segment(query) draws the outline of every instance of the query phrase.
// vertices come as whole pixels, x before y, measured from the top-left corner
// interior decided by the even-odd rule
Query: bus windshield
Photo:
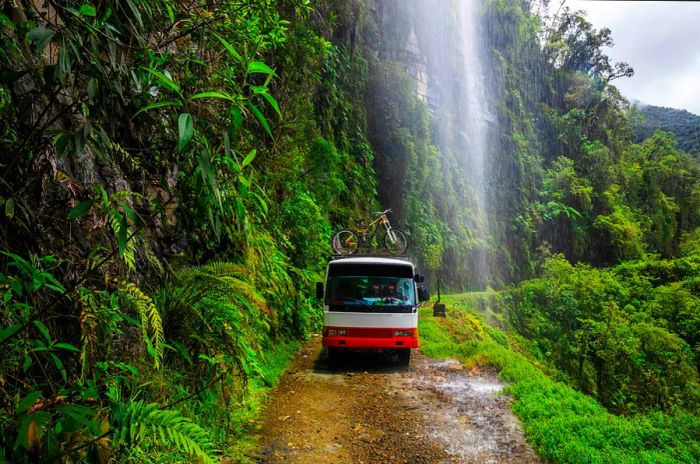
[[[327,301],[332,310],[372,312],[403,312],[412,311],[415,307],[415,296],[413,279],[397,277],[375,276],[338,276],[330,278],[328,285]]]

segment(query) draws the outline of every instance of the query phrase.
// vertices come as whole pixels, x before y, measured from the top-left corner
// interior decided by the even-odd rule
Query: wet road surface
[[[409,368],[401,367],[389,355],[374,353],[351,353],[341,366],[330,369],[320,346],[320,341],[317,336],[303,347],[276,389],[272,392],[261,421],[260,437],[261,447],[255,459],[261,463],[358,463],[480,463],[537,463],[542,462],[525,441],[517,420],[508,408],[509,398],[498,393],[504,386],[494,373],[466,369],[457,361],[434,360],[423,356],[416,349]]]

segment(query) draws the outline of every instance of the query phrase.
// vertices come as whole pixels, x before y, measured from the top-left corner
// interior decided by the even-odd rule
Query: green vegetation
[[[320,310],[311,296],[312,283],[323,269],[332,226],[376,208],[372,154],[364,134],[363,80],[367,65],[341,42],[328,41],[348,17],[341,5],[327,5],[320,22],[308,1],[271,1],[184,5],[167,1],[38,4],[22,2],[0,6],[0,150],[3,154],[0,196],[4,219],[0,225],[0,379],[0,461],[183,462],[217,460],[245,435],[267,389],[275,383],[298,340],[318,329]]]
[[[639,143],[650,137],[658,130],[671,133],[676,137],[678,149],[692,154],[696,156],[700,156],[700,116],[696,115],[684,110],[648,105],[635,105],[630,111],[630,116],[635,135],[635,142]]]
[[[700,256],[694,254],[674,260],[647,260],[627,263],[611,269],[597,269],[581,264],[573,266],[560,256],[549,258],[543,264],[542,277],[524,282],[505,293],[509,325],[533,343],[533,351],[542,359],[552,362],[565,373],[570,384],[596,398],[611,411],[628,414],[659,409],[663,411],[683,409],[695,414],[700,413],[700,387],[697,368],[700,316],[696,289],[700,268]]]
[[[591,397],[581,393],[561,381],[557,381],[558,371],[530,350],[532,343],[516,334],[495,328],[487,324],[475,309],[482,298],[466,294],[445,297],[448,318],[432,318],[430,309],[421,310],[420,331],[423,352],[430,356],[444,358],[458,358],[469,366],[494,367],[500,371],[501,378],[510,384],[505,392],[515,397],[511,408],[522,422],[527,439],[543,458],[557,462],[628,463],[697,462],[700,456],[697,437],[700,432],[700,420],[697,415],[677,409],[667,412],[656,411],[632,416],[616,415],[608,411]],[[493,302],[499,298],[494,294],[484,300]]]
[[[251,262],[245,266],[222,263],[180,269],[151,299],[132,283],[116,284],[111,291],[79,287],[80,326],[63,330],[81,336],[74,345],[54,338],[53,334],[63,332],[49,316],[45,325],[37,316],[38,303],[52,309],[46,298],[55,298],[66,291],[49,271],[57,262],[47,257],[32,263],[8,253],[10,274],[0,276],[8,316],[14,316],[14,323],[3,330],[0,338],[5,345],[3,372],[7,379],[26,379],[24,390],[7,381],[4,385],[5,392],[17,389],[13,415],[2,417],[6,425],[15,424],[18,430],[15,442],[3,442],[4,459],[34,458],[44,452],[52,456],[83,455],[85,459],[105,462],[111,458],[123,461],[137,461],[158,456],[168,460],[198,456],[206,462],[215,462],[215,446],[231,446],[231,439],[245,434],[250,418],[260,409],[263,393],[274,384],[297,345],[273,334],[296,326],[282,306],[269,307],[280,301],[265,297],[258,289],[277,296],[269,287],[284,288],[284,282],[265,282],[265,270],[258,276],[250,276]],[[301,314],[306,325],[315,318]],[[287,308],[291,310],[293,301],[287,296]],[[73,434],[66,444],[66,433]],[[299,330],[313,330],[302,325]]]
[[[700,173],[696,159],[676,149],[675,142],[668,134],[660,133],[638,144],[633,144],[628,103],[613,85],[615,80],[631,75],[633,71],[626,63],[613,63],[602,50],[613,43],[609,29],[595,30],[581,13],[564,7],[556,17],[532,15],[514,2],[489,1],[485,21],[497,31],[493,38],[494,76],[505,91],[500,105],[502,136],[494,182],[499,188],[491,192],[496,226],[496,242],[505,244],[500,269],[515,269],[504,276],[510,281],[531,277],[543,252],[562,253],[572,262],[582,261],[597,265],[612,265],[627,259],[638,259],[649,253],[669,257],[676,256],[682,236],[700,225],[697,214]],[[520,192],[516,201],[509,197],[514,191]]]
[[[657,132],[634,142],[635,116],[612,82],[633,72],[625,63],[613,63],[602,51],[611,44],[610,30],[595,30],[580,13],[565,9],[555,18],[529,11],[529,1],[485,0],[479,12],[491,95],[488,114],[487,225],[476,211],[474,187],[455,134],[437,131],[435,121],[457,122],[464,114],[417,93],[417,68],[459,76],[465,69],[449,46],[419,58],[407,42],[440,33],[448,40],[456,24],[438,31],[410,21],[421,8],[452,17],[448,2],[361,1],[233,0],[215,4],[148,0],[92,3],[72,0],[65,2],[5,2],[0,5],[0,313],[0,461],[209,462],[245,449],[250,422],[299,341],[320,327],[320,308],[312,296],[312,284],[323,271],[331,232],[382,207],[393,209],[392,224],[409,233],[412,254],[433,282],[440,275],[444,289],[509,288],[504,293],[474,296],[506,333],[464,313],[458,325],[425,327],[428,348],[498,365],[510,381],[529,437],[546,458],[575,461],[582,459],[697,460],[699,338],[700,163],[683,151],[688,133]],[[473,272],[483,262],[490,264],[491,276]],[[465,93],[466,79],[455,79],[456,91]]]

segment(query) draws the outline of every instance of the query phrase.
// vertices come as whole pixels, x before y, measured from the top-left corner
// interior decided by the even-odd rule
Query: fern
[[[134,272],[136,263],[136,248],[135,237],[132,237],[135,230],[134,225],[137,219],[137,215],[133,208],[133,198],[144,198],[140,194],[126,190],[117,191],[111,194],[108,193],[102,185],[97,184],[94,188],[97,203],[100,211],[106,219],[117,241],[119,257],[123,259],[129,271]]]
[[[203,462],[212,464],[216,462],[215,451],[207,433],[203,428],[176,410],[161,410],[156,403],[149,403],[139,400],[129,404],[117,418],[117,423],[112,434],[114,444],[117,449],[133,451],[132,448],[165,447],[172,449],[185,451],[189,456],[194,457]]]
[[[209,291],[207,296],[225,301],[238,300],[244,307],[252,303],[265,313],[269,313],[264,297],[256,290],[254,285],[251,281],[250,271],[244,266],[227,262],[213,262],[205,265],[186,268],[177,273],[178,279],[184,283],[196,283]]]
[[[93,355],[97,341],[96,331],[98,323],[99,304],[96,300],[95,296],[92,291],[81,286],[78,291],[82,308],[80,317],[81,335],[81,349],[80,353],[81,371],[81,378],[85,378],[89,373],[90,361]]]
[[[97,244],[91,248],[87,257],[85,266],[87,271],[93,271],[97,269],[97,265],[101,262],[108,256],[112,249],[102,244]]]
[[[129,238],[133,232],[128,226],[127,222],[122,214],[118,209],[112,207],[108,210],[107,214],[111,229],[117,239],[119,250],[119,255],[124,261],[130,271],[135,271],[135,250],[136,250],[134,238],[130,239]]]
[[[227,358],[235,363],[237,368],[249,375],[263,375],[259,366],[260,347],[258,343],[270,330],[269,322],[271,313],[262,294],[255,288],[250,269],[244,266],[227,262],[214,262],[204,265],[184,268],[175,273],[175,282],[161,290],[154,298],[166,320],[170,321],[167,326],[174,331],[170,336],[174,339],[182,337],[203,341],[204,346],[213,347],[234,356]]]
[[[205,275],[217,278],[226,276],[235,277],[241,280],[248,280],[249,278],[250,271],[240,264],[236,264],[229,262],[215,261],[204,265],[187,267],[182,269],[177,272],[177,278],[182,281],[185,281]]]
[[[143,168],[137,158],[126,150],[119,144],[112,140],[109,140],[106,148],[112,151],[112,158],[118,163],[120,168],[124,168],[133,173],[142,172]]]
[[[154,363],[156,368],[160,367],[163,357],[165,340],[161,316],[157,308],[150,297],[142,292],[134,283],[126,283],[123,288],[124,293],[132,304],[132,306],[139,316],[141,321],[142,331],[144,338],[154,349]]]
[[[152,249],[149,243],[144,240],[140,249],[144,258],[151,266],[156,272],[161,277],[165,272],[164,268],[161,262],[155,254]]]
[[[254,270],[258,287],[265,289],[263,296],[265,300],[278,310],[271,314],[271,323],[274,335],[281,329],[288,330],[296,326],[292,318],[295,305],[296,291],[289,272],[292,268],[287,261],[286,257],[279,249],[269,234],[251,227],[246,237],[247,245],[245,253],[245,266]]]

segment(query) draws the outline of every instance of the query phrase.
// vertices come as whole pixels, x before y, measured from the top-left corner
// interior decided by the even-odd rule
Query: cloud
[[[587,16],[596,28],[609,27],[616,45],[606,53],[614,60],[628,62],[635,70],[635,77],[615,81],[615,85],[631,100],[637,100],[654,105],[676,107],[700,114],[700,44],[698,40],[698,25],[700,21],[700,2],[594,1],[568,0],[568,4],[573,8],[587,10]]]

